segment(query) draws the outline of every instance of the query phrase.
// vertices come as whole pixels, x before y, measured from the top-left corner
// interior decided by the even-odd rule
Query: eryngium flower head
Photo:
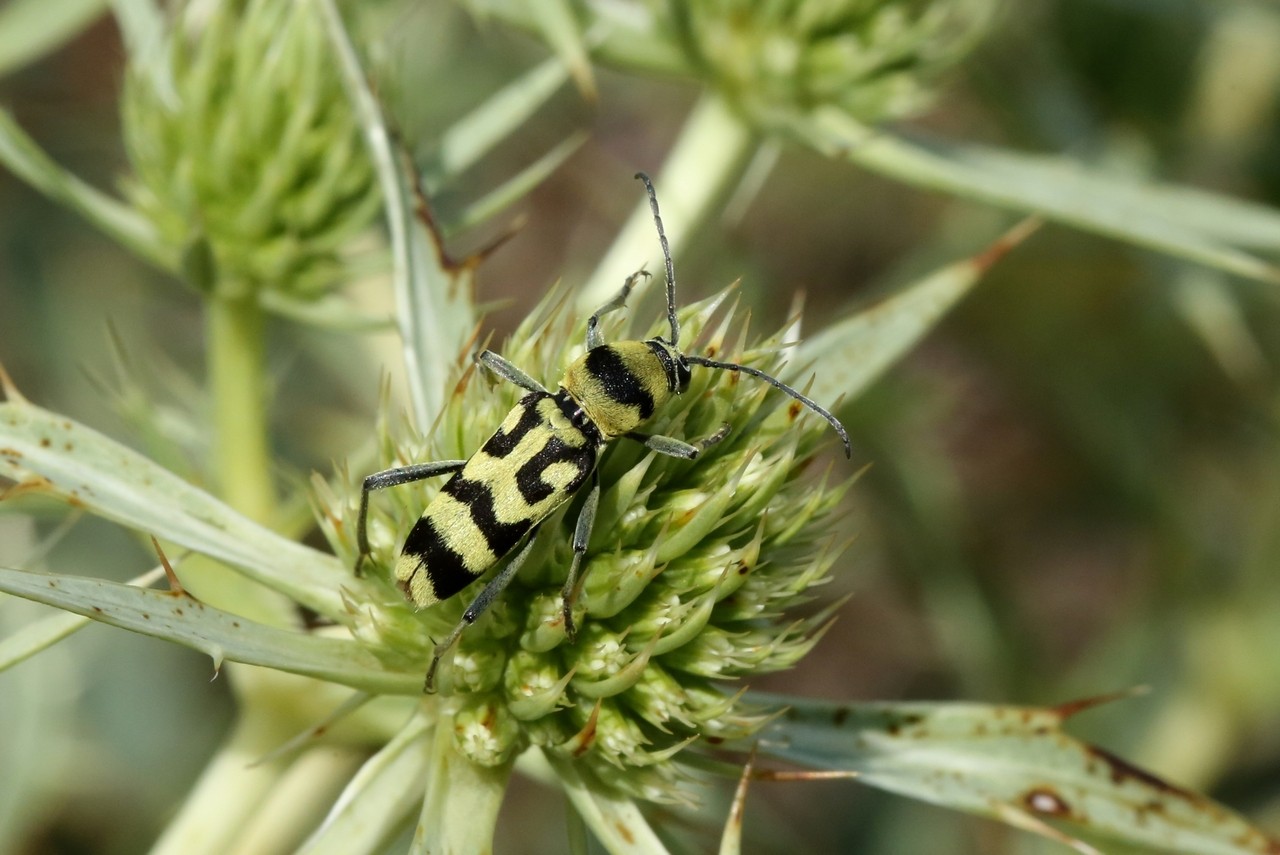
[[[338,250],[376,214],[379,201],[373,174],[315,3],[284,0],[231,0],[183,5],[164,43],[153,51],[136,51],[121,95],[125,144],[134,172],[124,182],[125,193],[183,259],[185,271],[192,284],[227,297],[245,296],[266,287],[296,298],[314,297],[336,280]]]
[[[779,114],[797,114],[830,104],[867,123],[889,120],[924,108],[932,95],[937,75],[960,59],[987,28],[996,0],[789,0],[762,4],[747,0],[710,0],[674,6],[673,18],[684,49],[732,102],[758,121],[766,122]]]
[[[437,702],[450,705],[458,751],[480,765],[498,765],[532,745],[570,757],[627,794],[655,800],[677,798],[678,766],[665,762],[692,742],[749,737],[774,711],[749,708],[739,700],[744,678],[790,667],[814,645],[830,613],[787,616],[822,581],[839,553],[831,523],[846,477],[834,489],[806,470],[832,438],[828,425],[791,399],[738,374],[696,367],[689,390],[645,429],[675,437],[702,438],[730,422],[732,432],[694,461],[667,458],[626,439],[615,442],[603,453],[600,470],[603,491],[586,560],[576,642],[568,643],[561,613],[561,588],[571,561],[573,528],[583,495],[568,503],[541,525],[531,557],[499,601],[465,633],[440,666]],[[484,582],[417,614],[391,582],[391,569],[406,533],[442,484],[443,477],[375,493],[370,512],[371,574],[386,581],[386,596],[378,603],[353,603],[357,636],[397,667],[426,668],[434,647],[455,625]],[[426,435],[397,439],[383,430],[380,465],[387,468],[435,459],[466,458],[488,438],[524,391],[468,367],[443,414]],[[561,303],[524,323],[503,349],[504,355],[536,377],[551,382],[583,347],[584,325]],[[726,342],[728,319],[690,351],[776,371],[782,362],[775,338],[743,351]],[[354,562],[357,494],[326,524],[336,552]],[[715,299],[681,312],[687,342],[695,342],[720,301]]]

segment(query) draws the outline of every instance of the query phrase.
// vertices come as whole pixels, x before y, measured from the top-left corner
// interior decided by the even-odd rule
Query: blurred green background
[[[841,415],[855,438],[855,462],[873,464],[847,502],[849,525],[858,535],[828,593],[855,595],[833,629],[800,668],[754,687],[836,699],[957,699],[1047,705],[1145,684],[1151,693],[1102,707],[1073,722],[1073,731],[1190,788],[1203,789],[1275,833],[1280,829],[1280,452],[1276,428],[1280,311],[1274,286],[1232,280],[1147,252],[1051,224],[1007,258],[922,346]],[[934,108],[905,125],[941,136],[1072,155],[1128,174],[1184,183],[1272,205],[1280,204],[1280,12],[1274,4],[1209,0],[1027,0],[1008,7],[995,32],[947,80]],[[6,750],[48,755],[48,788],[17,799],[30,836],[21,853],[143,852],[225,731],[233,705],[205,657],[97,625],[0,678],[0,724],[7,697],[38,698],[47,714],[32,732],[0,732]],[[0,171],[0,360],[30,399],[145,448],[127,426],[131,394],[199,409],[201,318],[194,298],[10,175]],[[811,325],[932,267],[979,250],[1009,216],[786,149],[745,211],[731,199],[678,262],[684,300],[704,296],[741,276],[745,296],[767,318],[779,318],[804,291]],[[498,340],[555,281],[581,282],[639,198],[632,172],[657,168],[697,93],[691,85],[598,69],[599,102],[590,106],[569,88],[500,150],[435,199],[444,219],[529,159],[580,128],[591,134],[579,151],[523,204],[483,231],[455,236],[457,255],[481,247],[518,220],[519,231],[478,270],[478,287]],[[747,852],[1024,853],[1061,850],[1019,832],[840,782],[755,785],[748,802]],[[548,53],[539,42],[441,3],[386,5],[381,58],[404,87],[386,94],[403,134],[428,154],[436,132]],[[276,451],[282,473],[299,479],[331,469],[369,435],[382,367],[394,359],[391,338],[323,333],[276,321],[271,337]],[[104,17],[56,53],[0,79],[0,100],[55,159],[93,184],[110,189],[125,169],[116,107],[124,54],[114,24]],[[88,518],[59,540],[47,562],[54,570],[126,579],[154,562],[139,540]],[[560,798],[524,784],[504,806],[498,852],[553,851],[564,837]],[[64,516],[49,506],[35,528],[0,508],[0,562],[16,565]],[[120,391],[114,337],[140,384]],[[11,627],[38,608],[5,601],[0,618]]]

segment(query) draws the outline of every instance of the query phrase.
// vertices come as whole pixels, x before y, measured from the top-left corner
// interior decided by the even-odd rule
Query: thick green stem
[[[454,719],[443,714],[436,728],[423,808],[410,854],[491,852],[498,814],[512,769],[513,761],[491,768],[477,765],[459,753],[455,742]]]
[[[270,525],[275,508],[275,496],[271,478],[272,464],[269,450],[262,310],[254,297],[224,299],[215,297],[207,302],[207,354],[214,423],[214,464],[218,492],[229,505],[256,521]]]
[[[212,298],[206,301],[206,354],[213,429],[213,452],[211,464],[216,492],[228,505],[257,522],[272,525],[276,507],[268,433],[263,311],[254,298]],[[200,600],[219,608],[277,626],[296,624],[296,613],[288,599],[252,582],[223,565],[196,555],[181,565],[180,574],[184,585]]]
[[[229,738],[207,767],[177,816],[167,827],[152,851],[152,855],[219,855],[226,852],[276,786],[292,761],[291,757],[258,762],[294,734],[283,730],[271,709],[249,704],[243,709]]]
[[[218,855],[293,851],[314,828],[366,756],[364,749],[343,747],[341,742],[326,747],[308,743],[294,751],[280,751],[301,731],[314,724],[316,709],[332,709],[337,699],[350,693],[339,687],[265,669],[229,664],[227,668],[242,704],[234,729],[215,755],[152,851],[152,855]],[[347,722],[337,731],[352,735]],[[405,710],[401,705],[398,714],[402,721]]]

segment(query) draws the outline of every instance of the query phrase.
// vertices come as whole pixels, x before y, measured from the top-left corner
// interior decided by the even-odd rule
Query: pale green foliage
[[[126,205],[61,169],[7,112],[0,115],[0,159],[20,178],[79,213],[124,247],[196,288],[207,313],[231,310],[230,335],[210,334],[205,354],[237,396],[211,394],[212,419],[171,413],[137,393],[132,418],[164,452],[161,422],[180,421],[195,450],[220,437],[226,450],[180,476],[95,429],[23,400],[10,385],[0,409],[0,466],[7,512],[35,493],[162,540],[191,596],[27,569],[0,568],[0,590],[66,610],[13,630],[5,611],[0,668],[22,663],[83,626],[87,618],[196,648],[235,685],[239,721],[157,843],[157,852],[379,852],[416,818],[413,851],[485,851],[514,768],[560,787],[582,823],[610,852],[665,852],[644,814],[649,801],[707,802],[706,770],[737,776],[741,757],[718,752],[726,742],[814,768],[866,773],[866,783],[1025,828],[1089,853],[1077,830],[1188,852],[1266,853],[1277,844],[1214,801],[1165,785],[1059,730],[1072,710],[941,704],[837,704],[741,694],[749,678],[794,666],[820,641],[835,607],[808,602],[818,584],[849,572],[838,502],[854,477],[821,420],[751,379],[697,368],[690,392],[653,423],[654,431],[696,440],[730,423],[730,436],[692,464],[619,442],[602,459],[603,500],[585,565],[580,637],[569,645],[558,618],[575,502],[546,522],[523,574],[447,656],[436,697],[419,694],[424,667],[475,589],[417,614],[386,578],[404,534],[440,486],[440,479],[379,492],[370,522],[374,556],[364,580],[351,575],[359,475],[378,468],[471,454],[522,393],[469,367],[477,316],[468,267],[442,252],[441,236],[484,220],[529,191],[575,148],[571,134],[432,231],[417,172],[394,138],[363,63],[374,50],[327,0],[182,3],[168,19],[146,0],[117,0],[114,7],[130,57],[121,109],[131,172],[123,178]],[[543,36],[565,65],[547,59],[445,129],[422,176],[429,197],[521,133],[570,76],[588,96],[596,92],[590,61],[689,78],[705,88],[657,182],[678,254],[692,244],[752,161],[767,164],[784,140],[924,187],[1027,211],[1225,271],[1273,281],[1278,217],[1272,209],[1003,151],[911,140],[876,126],[937,99],[941,77],[992,24],[993,1],[793,0],[777,3],[473,2]],[[407,405],[385,395],[370,449],[324,449],[351,462],[312,480],[278,478],[268,439],[266,400],[265,309],[320,328],[376,324],[340,286],[355,278],[345,262],[358,243],[393,271],[394,325],[401,337]],[[1021,229],[978,254],[901,284],[884,300],[795,342],[799,323],[758,342],[740,315],[694,285],[683,313],[687,349],[771,370],[849,413],[868,386],[926,335],[1026,231]],[[583,346],[582,318],[657,249],[646,205],[638,211],[587,284],[569,278],[499,349],[548,386]],[[0,746],[0,849],[28,844],[12,823],[55,777],[24,737],[53,716],[49,674],[28,668],[5,687]],[[1,21],[20,24],[0,42],[0,69],[65,39],[94,3],[62,0],[43,21],[35,3],[17,2]],[[648,317],[609,317],[611,338],[647,334]],[[381,200],[389,226],[385,244],[368,229]],[[835,670],[858,651],[819,649]],[[226,478],[209,491],[191,482],[207,472]],[[333,553],[303,542],[318,527]],[[342,361],[364,344],[342,338]],[[261,441],[251,457],[237,431]]]

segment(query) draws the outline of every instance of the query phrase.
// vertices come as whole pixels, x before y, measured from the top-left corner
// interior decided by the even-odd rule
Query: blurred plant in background
[[[1280,600],[1273,518],[1279,479],[1273,384],[1280,180],[1271,153],[1280,148],[1280,12],[1254,3],[1023,3],[999,16],[993,0],[746,3],[466,3],[485,31],[451,6],[198,0],[161,12],[146,0],[111,3],[126,58],[123,72],[102,73],[116,43],[96,0],[16,0],[0,12],[0,72],[6,72],[0,158],[9,171],[131,252],[108,246],[15,181],[0,217],[0,358],[35,404],[7,385],[1,416],[0,588],[83,614],[50,614],[13,597],[0,602],[0,849],[207,852],[469,850],[487,845],[499,811],[498,849],[562,848],[562,807],[520,778],[554,784],[573,802],[572,841],[584,851],[587,829],[611,852],[714,845],[747,850],[1039,852],[1100,838],[1191,852],[1272,852],[1278,844],[1235,814],[1060,733],[1062,721],[1098,702],[1061,702],[1146,683],[1153,693],[1089,713],[1091,739],[1277,827]],[[571,522],[553,520],[518,585],[457,652],[455,684],[421,699],[423,654],[463,603],[414,614],[382,575],[351,576],[353,485],[373,468],[465,454],[480,445],[515,397],[467,370],[481,313],[471,293],[514,300],[483,323],[516,330],[500,349],[549,382],[581,341],[581,320],[643,262],[659,270],[649,212],[625,176],[660,161],[657,183],[699,347],[740,348],[841,407],[870,471],[833,513],[852,471],[808,472],[821,428],[722,376],[669,415],[684,436],[733,420],[732,440],[694,469],[613,448],[604,467],[609,536],[588,565],[589,632],[571,647],[555,627],[556,568],[565,563]],[[837,783],[753,784],[740,831],[711,776],[736,776],[753,749],[760,768],[783,760],[1034,830],[1051,841]],[[742,275],[746,298],[781,318],[802,286],[822,314],[857,296],[880,299],[798,341],[796,322],[760,345],[707,295]],[[97,516],[162,539],[191,598],[115,584],[155,561]],[[1006,233],[991,205],[1060,223],[1010,259],[903,366],[875,385],[1034,225]],[[386,558],[438,484],[375,498],[375,542]],[[226,677],[206,686],[202,662],[88,623],[88,617],[180,642],[212,657]],[[826,577],[831,605],[782,614],[783,606]],[[610,581],[643,565],[658,581],[625,601]],[[534,213],[513,236],[505,211],[522,199]],[[790,664],[817,640],[816,651],[784,679],[758,675]],[[642,334],[650,310],[634,299],[627,334]],[[630,219],[606,250],[607,227],[634,201]],[[703,804],[655,810],[628,797]],[[860,540],[842,555],[830,545],[856,530]]]

